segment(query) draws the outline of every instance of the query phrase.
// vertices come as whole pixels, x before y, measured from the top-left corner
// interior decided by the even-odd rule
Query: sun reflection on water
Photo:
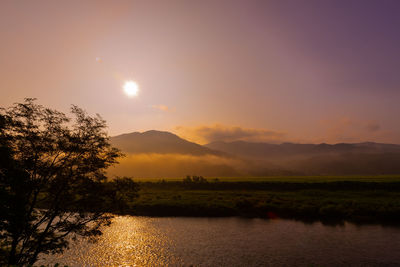
[[[137,218],[128,217],[116,217],[113,221],[112,227],[106,227],[102,235],[96,243],[88,243],[88,239],[80,239],[72,243],[69,250],[61,255],[56,255],[52,258],[51,263],[57,263],[66,264],[69,266],[164,266],[172,264],[177,265],[181,265],[181,260],[172,255],[169,250],[174,246],[172,240],[170,240],[152,224],[152,218]],[[47,260],[45,264],[50,264]]]

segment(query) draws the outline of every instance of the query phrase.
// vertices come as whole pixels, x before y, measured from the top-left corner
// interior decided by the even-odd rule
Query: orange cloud
[[[201,143],[207,143],[217,141],[237,141],[239,140],[257,142],[280,142],[285,141],[284,139],[287,133],[265,129],[245,128],[237,126],[228,126],[217,124],[211,126],[207,126],[189,127],[179,126],[175,128],[179,135],[190,140]]]

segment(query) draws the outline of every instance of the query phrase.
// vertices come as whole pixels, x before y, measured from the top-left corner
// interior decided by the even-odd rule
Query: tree
[[[75,105],[71,107],[72,120],[63,113],[36,104],[35,99],[25,99],[24,103],[18,103],[11,107],[0,111],[0,263],[21,265],[33,264],[41,253],[58,253],[68,247],[70,237],[83,236],[93,237],[101,234],[100,227],[110,224],[112,215],[105,212],[111,210],[116,206],[126,207],[124,194],[128,189],[133,199],[137,190],[132,180],[122,179],[107,183],[105,171],[108,167],[116,163],[117,158],[122,156],[121,152],[110,145],[105,122],[100,116],[91,117]]]

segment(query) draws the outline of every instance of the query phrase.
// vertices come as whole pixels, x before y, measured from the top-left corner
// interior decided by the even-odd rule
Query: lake
[[[122,216],[115,218],[113,224],[104,230],[104,233],[96,243],[92,243],[85,239],[79,239],[71,244],[71,248],[61,255],[49,255],[36,264],[45,264],[58,263],[70,266],[400,266],[400,228],[375,225],[367,225],[359,226],[348,223],[338,226],[331,226],[320,223],[307,224],[297,221],[276,219],[270,220],[259,219],[229,218],[161,218]]]

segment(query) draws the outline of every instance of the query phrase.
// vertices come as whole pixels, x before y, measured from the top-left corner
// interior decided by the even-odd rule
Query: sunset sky
[[[7,107],[28,97],[36,97],[40,104],[65,111],[74,103],[92,114],[99,113],[108,122],[110,135],[154,129],[171,131],[190,140],[202,143],[218,140],[240,140],[278,142],[329,143],[370,141],[400,143],[400,0],[289,1],[249,1],[161,1],[24,1],[2,0],[0,4],[0,106]],[[139,87],[138,95],[131,97],[124,93],[123,86],[126,81],[135,81]]]

